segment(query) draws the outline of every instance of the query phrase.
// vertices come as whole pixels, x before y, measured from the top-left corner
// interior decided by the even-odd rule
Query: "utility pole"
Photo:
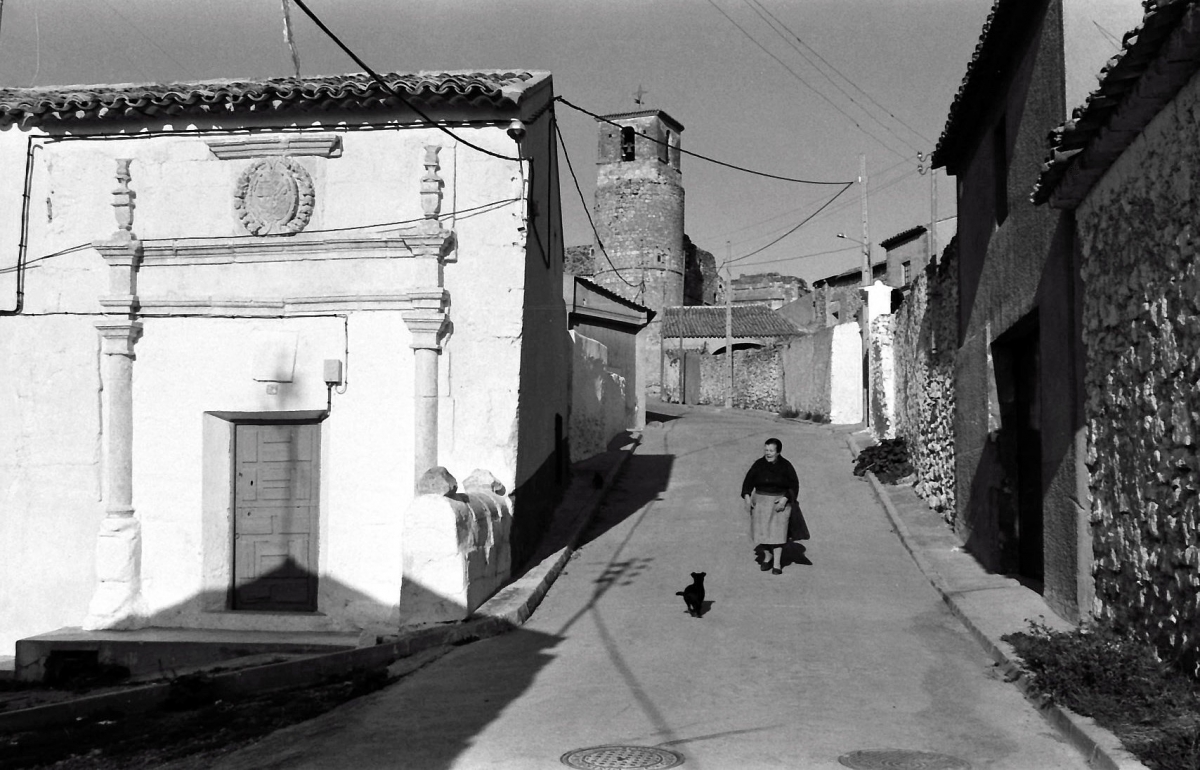
[[[937,206],[937,187],[936,170],[931,167],[929,170],[931,185],[931,222],[928,240],[929,246],[929,264],[935,264],[938,258],[936,226],[938,221]]]
[[[732,343],[732,301],[731,252],[731,242],[727,240],[726,245],[726,259],[725,263],[727,280],[725,293],[726,307],[726,340],[725,351],[728,363],[728,386],[726,390],[725,407],[732,408],[733,402],[734,376],[734,365]]]
[[[872,276],[870,252],[870,245],[868,223],[868,211],[866,157],[864,153],[860,157],[860,171],[859,176],[861,207],[862,229],[863,262],[862,267],[862,286],[869,287],[872,283]]]

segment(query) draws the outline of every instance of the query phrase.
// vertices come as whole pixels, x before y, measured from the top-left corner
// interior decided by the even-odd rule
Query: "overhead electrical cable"
[[[730,265],[744,260],[778,243],[802,227],[814,218],[834,202],[852,186],[855,182],[849,182],[812,214],[802,220],[793,227],[783,234],[769,243],[747,254],[731,259],[726,260],[723,265]]]
[[[822,181],[782,176],[754,170],[723,161],[678,147],[672,147],[680,153],[728,168],[758,176],[784,181],[802,184],[834,186],[848,184],[844,181]],[[555,100],[560,102],[569,107],[605,123],[622,128],[626,127],[621,124],[574,104],[561,96],[556,96]],[[655,143],[670,147],[668,143],[644,133],[638,131],[638,135]]]
[[[524,199],[515,197],[496,200],[463,209],[443,213],[438,215],[439,220],[477,215],[508,204],[522,201]],[[305,234],[314,234],[399,226],[426,221],[426,216],[411,219],[361,225],[305,230]],[[27,268],[34,264],[90,248],[94,245],[89,242],[70,247],[25,261],[20,267]],[[211,240],[212,236],[182,236],[178,237],[154,238],[139,239],[141,243],[174,242],[192,240]],[[228,238],[256,238],[260,239],[279,238],[292,238],[292,234],[272,234],[268,235],[240,234]],[[19,266],[0,267],[0,274],[16,272]]]
[[[809,51],[853,88],[864,96],[874,105],[885,112],[899,124],[909,130],[926,145],[932,144],[931,140],[919,131],[904,121],[883,105],[827,60],[815,49],[803,40],[790,28],[762,4],[761,0],[744,0],[748,3],[753,3],[759,7],[802,46]],[[915,150],[916,148],[906,142],[909,147]]]
[[[768,218],[734,229],[712,237],[713,240],[727,240],[725,236],[765,224],[781,218],[793,215],[802,210],[807,209],[810,203],[791,208]],[[743,238],[733,240],[732,243],[736,245],[771,235],[787,226],[778,227]],[[908,169],[905,173],[895,179],[881,185],[877,183],[874,188],[876,191],[887,188],[916,172],[916,169]],[[872,178],[877,180],[906,162],[900,161],[880,171],[872,173]],[[842,210],[850,206],[855,205],[855,201],[847,201],[826,211],[826,215]]]
[[[460,143],[487,155],[503,160],[520,162],[523,158],[504,155],[482,147],[463,138],[444,126],[436,122],[421,110],[411,101],[387,83],[328,28],[314,12],[310,10],[304,0],[293,0],[300,9],[340,48],[379,85],[388,93],[400,101],[431,127],[435,128],[452,137]]]
[[[620,271],[613,263],[606,251],[601,238],[596,228],[572,164],[556,117],[552,110],[551,115],[551,122],[558,137],[568,169],[574,183],[596,241],[597,246],[614,273],[628,286],[644,290],[644,281],[641,286],[631,282],[622,275]]]
[[[854,118],[827,96],[809,83],[798,73],[755,38],[741,25],[716,4],[715,0],[708,0],[708,2],[753,43],[783,67],[803,85],[831,106],[836,111],[848,120],[858,129],[890,152],[905,158],[904,154],[887,143],[881,138],[864,127]]]
[[[782,258],[767,260],[759,262],[754,262],[743,267],[756,267],[817,257],[835,254],[853,250],[858,251],[862,250],[856,245],[836,249],[809,253]]]
[[[143,37],[161,53],[177,65],[185,76],[191,70],[177,59],[157,42],[154,37],[148,34],[130,19],[123,14],[107,0],[101,0],[109,9]]]

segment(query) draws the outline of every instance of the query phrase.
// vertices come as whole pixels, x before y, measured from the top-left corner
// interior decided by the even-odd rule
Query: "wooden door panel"
[[[235,434],[234,609],[315,611],[318,525],[317,490],[318,426],[310,424],[287,424],[283,425],[238,425]]]

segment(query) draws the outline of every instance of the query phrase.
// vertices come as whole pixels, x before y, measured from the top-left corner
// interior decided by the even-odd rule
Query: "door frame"
[[[209,613],[234,613],[245,616],[260,614],[309,616],[322,614],[319,578],[315,611],[233,610],[234,570],[235,467],[235,434],[237,424],[258,424],[269,425],[293,423],[318,424],[317,496],[318,516],[316,531],[317,576],[325,572],[326,549],[321,546],[327,542],[328,524],[328,485],[320,478],[328,453],[329,432],[319,426],[329,416],[326,410],[298,410],[294,411],[254,412],[209,411],[203,413],[202,494],[201,570],[202,610]]]

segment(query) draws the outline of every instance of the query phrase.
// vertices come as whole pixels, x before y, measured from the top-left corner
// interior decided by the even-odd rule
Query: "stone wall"
[[[1200,85],[1194,78],[1114,164],[1077,211],[1083,285],[1083,335],[1087,350],[1085,415],[1088,436],[1096,614],[1121,621],[1157,644],[1165,658],[1180,658],[1191,670],[1200,672],[1200,548],[1200,454],[1197,450],[1197,428],[1200,420],[1200,282],[1200,229],[1197,225],[1195,169],[1200,168]]]
[[[737,408],[779,411],[785,403],[782,344],[759,349],[734,350],[734,385],[733,406]],[[700,361],[700,391],[698,404],[724,406],[728,386],[728,360],[724,353],[714,355],[688,350],[687,357],[697,356]],[[679,357],[677,351],[669,350],[665,354],[663,399],[676,404],[679,400]]]
[[[569,445],[571,461],[576,462],[605,451],[609,440],[630,426],[626,408],[626,378],[609,366],[607,346],[576,332],[574,338],[571,384],[571,408],[569,424]]]
[[[870,428],[877,439],[893,438],[895,435],[893,414],[895,406],[895,365],[893,347],[894,315],[880,315],[871,321],[869,337],[870,349],[869,365],[870,369]]]
[[[825,327],[812,334],[793,338],[781,351],[784,371],[785,405],[802,414],[830,415],[831,411],[830,368],[832,352],[833,327]]]
[[[917,476],[914,490],[949,522],[954,522],[955,499],[954,452],[954,360],[957,302],[955,265],[956,243],[952,242],[943,254],[937,268],[926,269],[917,277],[903,303],[894,316],[893,349],[895,364],[895,434],[905,439]]]
[[[504,486],[488,472],[476,469],[463,483],[463,491],[459,493],[456,479],[440,466],[427,472],[420,481],[417,494],[403,516],[403,578],[399,602],[401,627],[407,627],[463,620],[495,593],[509,578],[512,566],[510,537],[512,514]]]

